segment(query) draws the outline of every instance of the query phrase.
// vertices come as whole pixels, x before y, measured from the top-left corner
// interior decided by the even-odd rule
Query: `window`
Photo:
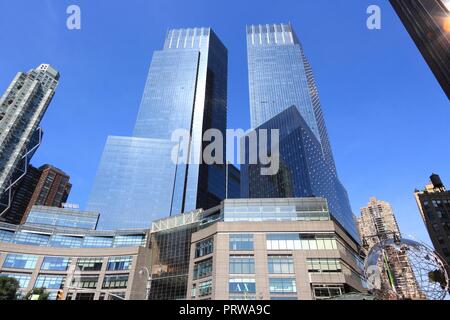
[[[31,275],[27,274],[11,273],[2,273],[1,272],[0,277],[15,278],[19,283],[20,288],[24,289],[27,288],[31,279]]]
[[[14,234],[14,232],[12,231],[4,230],[0,230],[0,242],[9,243],[13,242]]]
[[[113,247],[117,248],[118,247],[132,247],[145,246],[145,241],[146,239],[144,235],[126,235],[124,236],[116,236],[114,239]]]
[[[210,280],[211,281],[207,281],[199,283],[198,287],[198,291],[199,297],[201,297],[206,296],[211,294],[212,290],[212,281]]]
[[[8,254],[4,262],[3,266],[4,268],[19,269],[35,269],[38,257],[38,256],[31,255],[13,254]]]
[[[251,251],[254,249],[253,236],[252,234],[230,234],[229,247],[230,251]]]
[[[325,299],[342,295],[344,292],[344,286],[342,285],[313,285],[313,292],[314,298],[318,300],[323,299]]]
[[[102,288],[105,289],[118,289],[127,288],[128,280],[128,274],[124,275],[106,275],[104,279]]]
[[[81,248],[83,243],[83,238],[81,237],[70,236],[58,235],[53,235],[50,240],[50,246],[54,247],[67,248]]]
[[[82,271],[99,271],[102,269],[103,259],[104,258],[79,258],[77,262],[77,267]]]
[[[297,291],[295,278],[270,278],[269,281],[269,287],[270,293],[280,294],[291,293],[296,293]]]
[[[16,233],[14,239],[14,243],[19,244],[29,245],[42,246],[47,246],[47,245],[49,241],[50,237],[49,235],[41,234],[31,233],[20,231]]]
[[[113,237],[86,237],[84,238],[83,247],[86,248],[109,248],[113,246]]]
[[[232,274],[254,274],[255,272],[255,261],[253,256],[230,256],[229,266],[230,270],[229,273]]]
[[[109,258],[107,268],[107,270],[112,271],[125,270],[129,270],[131,266],[133,257],[131,256],[126,256],[124,257],[115,257]]]
[[[294,262],[292,256],[269,256],[268,259],[268,265],[269,273],[272,274],[294,274]]]
[[[96,293],[77,293],[75,300],[83,301],[87,301],[94,300],[95,294]]]
[[[70,263],[70,259],[69,258],[59,257],[45,257],[42,266],[41,265],[41,270],[60,271],[65,271],[67,270]]]
[[[78,288],[96,288],[98,283],[99,278],[98,275],[84,275],[82,276],[75,276],[72,281],[72,286]]]
[[[255,279],[230,279],[229,282],[229,292],[232,293],[256,293],[256,283]]]
[[[35,283],[35,288],[37,288],[56,289],[54,290],[62,289],[64,285],[65,278],[64,276],[44,275],[39,275]]]
[[[313,273],[337,273],[342,271],[340,259],[309,259],[307,260],[308,268],[308,272]]]
[[[269,234],[266,236],[267,244],[267,250],[273,250],[271,251],[280,250],[337,250],[337,243],[336,239],[334,235],[324,234],[304,234],[283,233],[279,234]]]
[[[213,253],[213,244],[214,240],[213,238],[209,238],[209,239],[202,241],[196,244],[196,252],[195,257],[197,258],[205,256],[210,254]]]
[[[199,262],[195,263],[194,268],[194,273],[193,275],[194,279],[197,279],[206,277],[211,275],[212,273],[213,263],[212,258]]]

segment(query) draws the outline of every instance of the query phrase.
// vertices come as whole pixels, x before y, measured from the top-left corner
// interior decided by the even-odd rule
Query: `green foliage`
[[[20,287],[19,283],[15,278],[1,277],[0,278],[0,300],[16,300],[17,298],[17,291],[18,291]]]
[[[48,300],[49,295],[49,291],[48,293],[45,288],[34,288],[34,289],[27,293],[27,294],[24,298],[24,300],[31,300],[34,295],[38,296],[40,297],[36,300]]]

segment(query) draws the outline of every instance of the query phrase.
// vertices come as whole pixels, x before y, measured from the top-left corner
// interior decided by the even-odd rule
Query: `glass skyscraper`
[[[260,174],[261,165],[242,165],[242,197],[247,198],[272,198],[322,196],[328,200],[331,214],[355,239],[359,239],[347,193],[338,178],[312,70],[299,41],[291,26],[287,24],[248,25],[247,30],[251,123],[253,129],[280,129],[280,169],[275,176],[264,176]]]
[[[227,86],[228,54],[224,45],[210,28],[194,28],[168,30],[163,50],[154,53],[134,131],[133,137],[110,137],[106,145],[88,205],[88,209],[102,213],[99,225],[102,229],[138,227],[147,227],[153,220],[200,208],[208,209],[219,204],[225,197],[226,171],[224,165],[207,165],[201,163],[203,145],[202,138],[205,131],[212,128],[220,130],[225,137],[227,122]],[[192,136],[189,151],[189,158],[198,164],[172,163],[171,154],[178,141],[171,142],[173,132],[180,129],[185,130]]]

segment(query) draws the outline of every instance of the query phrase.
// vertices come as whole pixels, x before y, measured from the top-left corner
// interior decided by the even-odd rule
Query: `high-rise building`
[[[371,197],[367,206],[360,208],[361,217],[357,218],[358,230],[360,235],[366,247],[370,248],[381,241],[388,239],[394,238],[394,236],[400,237],[401,233],[391,206],[390,204],[382,200],[378,200],[374,197]]]
[[[2,221],[14,224],[24,223],[31,208],[35,205],[51,207],[61,207],[67,200],[72,186],[69,181],[70,177],[61,170],[52,166],[47,164],[42,166],[38,169],[30,165],[25,175],[17,185],[13,188],[11,206],[0,219]]]
[[[27,73],[19,72],[0,99],[0,211],[0,215],[4,213],[11,205],[11,201],[13,188],[26,174],[30,160],[40,143],[42,137],[42,133],[39,127],[40,122],[46,111],[54,95],[58,82],[60,76],[58,71],[49,65],[43,64],[37,68],[32,70]]]
[[[432,71],[449,99],[450,99],[450,2],[447,0],[390,0],[392,5]]]
[[[163,49],[154,53],[134,132],[133,137],[110,137],[105,148],[88,205],[89,210],[101,212],[100,228],[145,227],[153,220],[169,216],[173,213],[185,212],[199,208],[210,208],[220,203],[225,197],[225,165],[202,165],[203,135],[206,130],[214,128],[220,130],[225,135],[227,120],[227,69],[228,57],[227,50],[211,28],[194,28],[192,29],[173,29],[168,31]],[[191,137],[187,159],[192,160],[187,164],[182,162],[174,163],[171,156],[179,141],[172,141],[172,133],[181,129],[188,133]]]
[[[372,197],[367,206],[360,208],[361,216],[358,220],[358,227],[360,235],[363,241],[363,248],[367,255],[373,247],[378,244],[389,239],[400,239],[401,235],[393,210],[390,204],[384,201]],[[397,297],[404,299],[426,299],[426,295],[420,291],[414,270],[409,261],[408,252],[402,250],[396,250],[391,247],[384,248],[384,263],[387,264],[392,276],[392,280],[382,281],[382,285],[389,283],[393,286]],[[382,292],[388,293],[391,288],[382,288]],[[387,293],[385,299],[392,299]],[[389,277],[384,273],[380,273],[384,277]],[[379,265],[381,271],[383,266]]]
[[[435,249],[447,264],[447,269],[450,273],[450,191],[447,190],[438,175],[434,174],[430,177],[431,183],[427,185],[423,191],[415,190],[415,196],[420,212]]]
[[[238,168],[231,164],[227,164],[227,194],[226,198],[229,199],[236,199],[241,198],[241,182],[240,171]]]
[[[242,197],[247,198],[273,198],[321,196],[327,198],[332,216],[357,240],[358,236],[353,215],[346,190],[338,179],[318,94],[311,68],[303,49],[291,25],[283,24],[247,26],[247,38],[249,73],[251,122],[252,128],[258,132],[262,129],[280,129],[279,154],[280,161],[278,174],[266,176],[260,174],[261,165],[248,164],[248,153],[246,164],[241,166],[242,176]],[[269,150],[270,154],[276,150]]]

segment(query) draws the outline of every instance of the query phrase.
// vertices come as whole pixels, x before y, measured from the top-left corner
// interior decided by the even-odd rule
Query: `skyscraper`
[[[31,158],[39,145],[42,137],[42,133],[39,127],[40,122],[46,111],[53,97],[60,77],[59,72],[48,64],[42,64],[37,68],[32,70],[27,73],[21,72],[18,73],[6,91],[0,99],[0,201],[0,215],[10,207],[12,188],[25,175]]]
[[[434,174],[430,177],[431,182],[426,187],[423,191],[415,190],[415,196],[420,212],[435,249],[446,262],[447,264],[447,269],[450,273],[450,192],[445,187],[438,175]]]
[[[390,0],[392,5],[432,71],[449,99],[450,99],[450,0]]]
[[[357,240],[358,235],[347,193],[338,178],[325,124],[320,102],[311,67],[300,43],[291,26],[286,24],[268,24],[247,26],[247,38],[249,73],[251,126],[257,132],[262,129],[280,129],[280,169],[275,176],[264,176],[260,174],[261,165],[242,165],[242,189],[244,198],[274,198],[323,196],[328,200],[332,216]]]
[[[99,224],[101,228],[147,227],[152,220],[200,208],[209,208],[219,204],[225,197],[225,165],[207,165],[201,163],[204,132],[209,129],[219,129],[225,137],[227,122],[227,71],[228,57],[227,50],[211,28],[193,28],[168,30],[163,50],[154,53],[134,131],[133,137],[110,137],[106,145],[88,205],[89,210],[97,211],[102,214]],[[173,163],[171,158],[172,152],[178,141],[172,141],[172,134],[180,128],[191,135],[188,159],[194,160],[189,163]]]
[[[378,200],[374,197],[371,197],[367,206],[360,208],[361,217],[358,220],[358,231],[363,241],[367,246],[367,248],[371,248],[381,240],[389,239],[394,237],[394,235],[400,237],[400,230],[392,209],[390,204],[382,200]]]
[[[390,239],[401,239],[401,233],[392,208],[389,203],[372,197],[367,206],[360,208],[361,216],[358,220],[358,227],[360,235],[363,241],[366,254],[368,254],[373,247],[381,242]],[[395,250],[391,247],[384,247],[384,263],[387,264],[393,280],[382,281],[382,285],[389,283],[393,286],[398,297],[405,299],[426,299],[426,295],[421,291],[417,282],[414,270],[411,265],[408,255],[408,252],[403,249],[399,250]],[[381,272],[381,277],[388,277],[385,273]],[[386,295],[385,299],[391,299],[392,297]],[[378,267],[382,270],[382,264]],[[389,292],[389,290],[380,290],[382,291]]]
[[[67,200],[72,186],[69,181],[70,177],[61,170],[52,166],[47,164],[38,169],[30,165],[25,176],[21,180],[13,189],[11,205],[9,209],[5,212],[0,221],[5,221],[14,224],[24,223],[33,206],[36,205],[51,207],[61,207]]]

